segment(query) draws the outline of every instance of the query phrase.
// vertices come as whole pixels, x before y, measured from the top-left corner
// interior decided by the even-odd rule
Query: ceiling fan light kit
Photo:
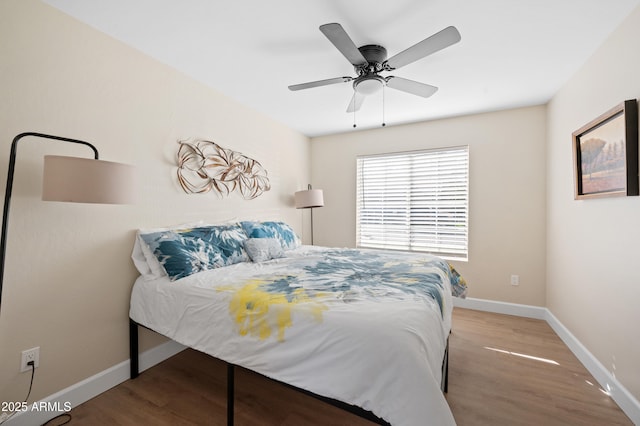
[[[353,66],[358,77],[340,77],[293,85],[287,87],[293,91],[347,82],[352,82],[354,93],[347,109],[347,113],[354,113],[360,109],[365,97],[379,91],[385,86],[411,94],[427,98],[433,95],[439,89],[434,86],[395,76],[380,76],[383,71],[392,71],[428,56],[454,44],[462,39],[456,27],[450,26],[412,46],[388,59],[386,49],[379,45],[366,45],[357,47],[341,25],[337,23],[331,23],[320,26],[320,30],[334,45]]]
[[[375,75],[377,76],[365,76],[359,77],[354,80],[353,87],[356,92],[363,95],[370,95],[375,93],[381,90],[383,85],[386,84],[386,80],[382,77]]]

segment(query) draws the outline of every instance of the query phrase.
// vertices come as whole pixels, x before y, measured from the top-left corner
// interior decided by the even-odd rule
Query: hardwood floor
[[[545,321],[460,309],[455,309],[451,342],[449,390],[447,400],[459,425],[634,425],[610,397],[606,395],[594,379]]]
[[[488,313],[455,308],[450,346],[450,375],[447,399],[459,426],[504,425],[633,425],[611,399],[602,391],[595,381],[544,321]],[[71,424],[111,425],[226,425],[226,367],[223,363],[193,350],[187,350],[142,373],[139,378],[125,382],[74,409]],[[368,426],[372,423],[242,369],[236,369],[236,425],[279,426],[343,425]]]

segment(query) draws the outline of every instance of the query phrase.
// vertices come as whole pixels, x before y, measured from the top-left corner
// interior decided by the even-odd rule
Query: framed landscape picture
[[[638,162],[638,116],[637,103],[635,99],[625,101],[590,122],[573,133],[573,142],[575,186],[575,199],[580,199],[615,196],[635,196],[639,194]]]

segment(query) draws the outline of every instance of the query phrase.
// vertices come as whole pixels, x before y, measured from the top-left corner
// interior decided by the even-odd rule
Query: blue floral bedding
[[[271,265],[268,274],[258,274],[252,277],[251,282],[257,289],[272,295],[284,296],[291,304],[301,299],[318,301],[339,300],[344,303],[348,303],[366,300],[381,303],[391,300],[399,301],[408,298],[426,297],[432,299],[438,304],[440,312],[443,313],[443,295],[445,278],[452,284],[451,291],[453,296],[463,297],[466,293],[466,283],[450,264],[440,258],[395,252],[349,249],[325,249],[320,255],[294,258],[285,263]]]

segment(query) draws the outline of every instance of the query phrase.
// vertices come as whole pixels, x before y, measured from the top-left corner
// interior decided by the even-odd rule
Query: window
[[[468,146],[440,149],[357,157],[357,233],[356,242],[359,247],[428,252],[445,258],[467,260],[468,243]]]

